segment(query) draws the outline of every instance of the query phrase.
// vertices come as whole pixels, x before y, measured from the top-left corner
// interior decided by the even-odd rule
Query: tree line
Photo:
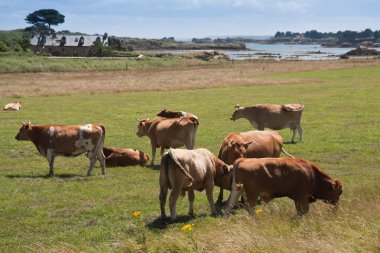
[[[284,32],[277,31],[275,35],[274,34],[274,39],[300,39],[321,40],[325,40],[332,39],[337,40],[342,43],[346,42],[350,43],[354,43],[360,40],[376,41],[380,39],[380,30],[373,31],[368,28],[360,32],[348,30],[344,31],[339,31],[335,33],[331,32],[318,32],[317,30],[313,30],[307,31],[303,33],[291,32],[290,31]]]

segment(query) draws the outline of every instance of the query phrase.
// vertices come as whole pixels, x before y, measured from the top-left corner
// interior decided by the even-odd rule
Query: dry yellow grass
[[[366,66],[379,65],[380,61],[376,60],[356,60],[342,61],[282,61],[278,62],[272,61],[256,61],[234,62],[228,65],[216,66],[191,67],[184,69],[173,68],[167,69],[157,69],[103,72],[88,72],[32,73],[0,74],[0,97],[38,96],[42,95],[83,93],[116,92],[143,90],[160,90],[217,87],[237,85],[237,86],[254,85],[300,83],[315,82],[316,80],[295,79],[265,78],[259,76],[263,74],[268,74],[317,70],[348,68],[355,66]]]

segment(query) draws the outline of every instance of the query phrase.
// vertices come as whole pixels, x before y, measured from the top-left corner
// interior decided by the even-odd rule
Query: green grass
[[[140,59],[136,59],[136,57],[125,57],[111,58],[107,57],[101,58],[93,58],[89,57],[85,58],[59,58],[53,57],[37,56],[26,53],[0,53],[0,73],[15,73],[38,72],[62,72],[85,71],[115,71],[135,69],[146,69],[169,68],[179,68],[197,66],[226,64],[226,61],[217,61],[207,62],[195,58],[183,57],[178,57],[174,55],[166,54],[155,54],[142,52],[144,58]],[[140,53],[136,52],[138,56]]]
[[[275,77],[315,79],[319,82],[305,84],[253,86],[191,90],[119,93],[115,94],[83,94],[66,96],[22,97],[23,109],[19,112],[1,112],[0,167],[0,252],[39,252],[47,251],[70,252],[132,252],[148,250],[154,252],[225,252],[233,250],[237,252],[380,252],[380,166],[379,143],[380,129],[380,67],[368,67],[337,70],[283,74]],[[158,181],[159,171],[148,167],[107,168],[107,176],[101,176],[99,165],[95,166],[92,177],[85,177],[89,162],[85,156],[74,158],[57,158],[55,164],[56,177],[48,178],[48,164],[45,158],[38,156],[32,142],[18,142],[14,139],[19,127],[18,121],[30,120],[36,124],[82,124],[91,122],[104,124],[106,128],[106,144],[118,147],[134,147],[150,153],[149,139],[136,137],[136,118],[152,117],[163,108],[188,111],[198,115],[201,121],[196,142],[196,147],[206,147],[216,154],[223,139],[229,132],[252,130],[247,120],[229,121],[235,104],[250,105],[257,103],[289,103],[301,101],[305,104],[302,124],[304,131],[304,142],[293,145],[286,144],[285,148],[290,154],[316,162],[333,177],[344,181],[340,210],[334,212],[324,202],[313,203],[309,214],[298,220],[290,220],[295,211],[294,204],[288,198],[276,199],[268,205],[262,206],[263,212],[256,221],[243,210],[239,210],[227,219],[210,216],[210,210],[204,193],[196,192],[195,205],[196,219],[191,219],[186,215],[188,205],[187,198],[180,200],[177,209],[179,221],[163,228],[159,222]],[[192,233],[184,233],[180,228],[187,223],[196,224]],[[290,140],[291,134],[289,130],[281,130],[285,140]],[[136,219],[131,216],[132,211],[142,211],[142,216]],[[0,99],[3,105],[13,98]]]

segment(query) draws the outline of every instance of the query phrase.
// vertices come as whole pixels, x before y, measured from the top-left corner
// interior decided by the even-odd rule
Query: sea
[[[221,51],[229,56],[233,60],[260,59],[288,60],[328,60],[337,59],[343,54],[349,51],[355,49],[353,48],[322,47],[321,45],[315,44],[299,45],[301,44],[268,44],[250,43],[246,43],[247,51]]]

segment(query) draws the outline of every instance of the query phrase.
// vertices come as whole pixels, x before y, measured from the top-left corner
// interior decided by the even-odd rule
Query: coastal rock
[[[360,46],[355,49],[348,52],[340,56],[341,59],[347,59],[351,57],[366,56],[375,56],[380,55],[380,52],[374,49],[371,49],[365,46]]]
[[[230,60],[229,56],[225,54],[221,53],[217,51],[203,51],[199,52],[193,52],[186,55],[188,57],[200,59],[204,61],[217,60]]]

